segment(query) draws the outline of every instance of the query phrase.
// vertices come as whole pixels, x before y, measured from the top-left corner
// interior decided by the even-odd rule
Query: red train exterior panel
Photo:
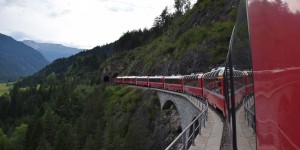
[[[183,85],[181,84],[182,85],[178,84],[169,84],[165,83],[165,89],[173,91],[177,91],[182,92],[183,90]]]
[[[182,87],[184,88],[184,92],[188,93],[189,94],[201,97],[203,96],[203,88],[201,87],[187,86]]]
[[[223,115],[226,116],[225,98],[224,95],[224,80],[223,76],[224,72],[224,68],[221,68],[216,70],[203,74],[203,97],[215,108],[217,108],[222,111]]]
[[[252,57],[254,77],[255,110],[256,112],[257,148],[259,150],[272,149],[300,149],[300,132],[299,128],[300,124],[300,120],[299,113],[300,103],[299,99],[300,95],[300,24],[300,0],[263,0],[252,0],[248,2],[249,27],[252,51]]]
[[[202,97],[203,95],[202,78],[203,74],[197,74],[193,75],[185,75],[183,79],[183,91],[187,93],[195,96]]]
[[[236,27],[233,35],[237,36],[230,44],[233,66],[231,66],[233,74],[237,72],[243,72],[243,76],[236,76],[227,83],[235,88],[225,90],[231,100],[230,93],[234,90],[235,104],[241,103],[244,96],[254,92],[255,102],[255,109],[253,109],[256,116],[256,122],[257,150],[296,149],[300,149],[300,132],[299,128],[300,124],[299,109],[300,103],[299,99],[300,95],[300,43],[300,0],[242,0],[247,7],[247,13],[249,21],[250,45],[247,45],[247,39],[244,40],[239,37],[245,38],[248,34],[240,34],[242,30],[247,31],[244,27],[248,23],[241,23]],[[203,75],[202,82],[198,85],[199,89],[196,86],[184,85],[184,76],[174,76],[164,77],[165,80],[161,83],[155,82],[150,82],[146,79],[142,80],[136,80],[137,86],[148,86],[158,88],[163,87],[168,90],[184,92],[198,95],[202,94],[205,99],[216,108],[220,109],[224,116],[228,116],[228,118],[233,118],[235,112],[228,112],[225,106],[225,102],[232,106],[230,101],[225,101],[224,84],[224,80],[220,74],[215,74],[211,73],[210,76]],[[133,80],[129,80],[124,77],[115,78],[117,83],[134,84]],[[249,59],[239,59],[249,55],[253,57]],[[229,123],[237,124],[238,122],[231,120]],[[247,18],[239,15],[238,19]],[[243,45],[236,44],[239,40]],[[200,87],[204,87],[202,93]],[[230,129],[234,129],[231,125]]]
[[[123,83],[123,81],[122,77],[118,76],[117,78],[116,76],[115,82],[119,84]]]
[[[234,106],[238,107],[238,103],[239,105],[243,99],[246,95],[246,82],[245,80],[246,76],[243,71],[237,70],[233,70],[234,78],[234,87],[235,103],[236,105]]]
[[[225,101],[224,96],[220,94],[212,92],[212,91],[205,89],[203,89],[203,94],[205,98],[209,103],[211,105],[215,108],[217,108],[222,111],[223,116],[226,116],[226,112]]]
[[[153,77],[149,77],[149,86],[155,88],[164,88],[164,76],[151,76]]]
[[[245,77],[245,81],[246,95],[251,94],[249,93],[253,93],[253,76],[251,71],[244,71]]]
[[[236,104],[235,102],[236,106],[237,108],[239,103],[240,104],[243,99],[244,98],[246,94],[246,90],[245,86],[241,88],[236,91],[235,92],[235,100]]]
[[[134,76],[130,76],[128,77],[130,81],[129,84],[134,85],[136,85],[136,77]]]
[[[141,86],[147,86],[145,87],[149,86],[149,83],[148,76],[139,76],[137,77],[136,78],[136,85]]]
[[[177,91],[182,92],[183,90],[183,76],[168,76],[164,78],[165,82],[164,88],[168,90],[175,91]]]

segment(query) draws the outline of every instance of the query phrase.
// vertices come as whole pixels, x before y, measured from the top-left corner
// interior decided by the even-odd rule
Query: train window
[[[146,77],[140,77],[142,78],[137,78],[137,81],[142,82],[147,82],[148,78]]]
[[[162,80],[159,78],[149,78],[149,82],[158,82],[158,83]]]
[[[254,98],[250,98],[253,100],[251,108],[251,111],[246,104],[245,107],[243,104],[247,103],[253,92],[253,86],[249,89],[245,82],[245,77],[246,75],[251,83],[246,83],[249,84],[253,84],[252,75],[252,65],[251,50],[250,46],[248,25],[247,10],[247,5],[246,0],[241,0],[239,5],[236,23],[231,37],[229,49],[225,70],[225,95],[228,115],[227,116],[228,123],[230,126],[232,133],[230,136],[232,139],[232,149],[242,149],[243,142],[237,139],[237,135],[244,135],[245,130],[248,130],[252,128],[254,134],[250,137],[248,136],[244,136],[250,145],[256,145],[254,138],[256,137],[255,132],[255,120],[253,117],[253,115],[255,119],[255,112],[254,107],[255,105]],[[238,116],[249,116],[244,114],[252,113],[251,117],[252,122],[246,122],[250,120]],[[244,125],[248,123],[252,125],[250,126]],[[240,131],[242,133],[236,133]],[[255,146],[251,148],[256,148]]]
[[[184,78],[184,85],[197,87],[198,85],[198,76],[188,76]]]
[[[172,78],[168,78],[168,80],[167,78],[165,82],[171,84],[178,84],[178,79]]]

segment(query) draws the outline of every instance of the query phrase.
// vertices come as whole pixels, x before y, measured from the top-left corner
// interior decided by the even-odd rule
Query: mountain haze
[[[21,42],[19,42],[8,36],[1,34],[0,35],[0,81],[14,80],[20,77],[31,75],[41,69],[49,63],[41,53],[30,47],[26,45]]]
[[[24,40],[23,43],[35,49],[43,54],[48,61],[52,62],[56,59],[66,57],[68,57],[81,51],[83,50],[81,49],[69,47],[59,44],[41,43],[36,42],[34,41],[28,40]]]
[[[176,114],[177,109],[161,110],[158,98],[153,92],[113,84],[113,79],[119,75],[160,75],[187,74],[207,71],[213,67],[223,65],[227,54],[232,30],[234,26],[236,17],[238,0],[198,0],[196,4],[191,8],[179,5],[174,13],[170,13],[167,8],[155,19],[153,27],[149,29],[139,29],[126,32],[116,41],[103,46],[99,46],[87,51],[82,51],[67,58],[57,59],[34,75],[30,76],[15,84],[9,96],[0,96],[0,116],[3,120],[0,124],[0,138],[6,139],[3,145],[8,147],[17,145],[22,149],[69,149],[82,150],[86,149],[97,150],[113,150],[117,149],[128,150],[154,150],[165,149],[176,137],[183,130],[180,126],[180,117],[175,115],[172,120],[168,115]],[[184,2],[185,0],[175,0],[175,2]],[[21,134],[12,134],[16,132]],[[16,137],[19,141],[15,141]]]

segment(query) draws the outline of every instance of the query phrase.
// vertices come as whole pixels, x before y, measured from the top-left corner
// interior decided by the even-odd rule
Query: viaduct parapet
[[[174,104],[179,114],[181,122],[181,128],[184,129],[200,114],[201,110],[190,100],[188,96],[174,92],[167,91],[163,90],[157,90],[157,95],[159,99],[161,105],[161,109],[166,109],[170,108],[171,105]]]

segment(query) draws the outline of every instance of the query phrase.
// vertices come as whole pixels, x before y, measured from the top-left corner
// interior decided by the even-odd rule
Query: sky
[[[86,49],[92,48],[98,45],[103,45],[115,41],[126,32],[136,29],[150,28],[153,24],[155,17],[159,16],[164,8],[168,6],[169,9],[173,8],[174,0],[0,0],[0,33],[11,36],[17,40],[33,40],[37,42],[59,43],[68,46]]]

